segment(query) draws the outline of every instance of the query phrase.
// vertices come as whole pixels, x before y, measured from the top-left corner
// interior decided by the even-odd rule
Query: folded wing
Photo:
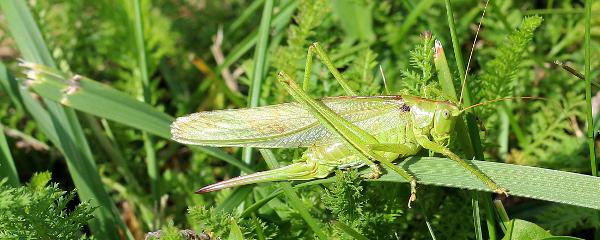
[[[171,126],[171,132],[173,140],[186,144],[223,147],[224,146],[257,147],[262,148],[290,148],[311,146],[337,140],[337,135],[333,134],[313,117],[309,111],[297,103],[285,103],[276,105],[244,109],[236,109],[201,112],[178,118]],[[391,100],[373,97],[333,97],[320,100],[326,105],[349,121],[375,135],[379,133],[396,127],[404,121],[399,112],[403,103],[402,100]]]

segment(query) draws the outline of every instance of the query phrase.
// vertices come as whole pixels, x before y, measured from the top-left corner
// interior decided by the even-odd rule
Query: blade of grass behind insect
[[[4,133],[4,126],[0,124],[0,180],[3,178],[7,178],[9,184],[15,187],[19,186],[20,184],[16,168],[14,163],[14,159],[12,157],[9,146]]]
[[[231,212],[241,204],[250,194],[252,192],[253,186],[249,185],[245,185],[247,186],[242,186],[237,188],[221,203],[217,206],[216,211],[218,212],[222,211],[223,212]]]
[[[236,31],[237,30],[257,11],[262,4],[263,4],[264,0],[257,0],[255,1],[254,1],[248,6],[245,9],[241,14],[237,16],[235,21],[231,23],[230,27],[228,28],[227,28],[226,32],[228,35]]]
[[[435,1],[433,0],[422,0],[424,1],[420,1],[416,7],[410,11],[409,15],[405,18],[398,31],[394,36],[394,43],[398,43],[405,40],[404,38],[409,31],[416,23],[418,18],[422,15],[424,11],[428,10]]]
[[[517,196],[566,204],[600,210],[600,198],[597,198],[597,187],[600,183],[600,178],[582,174],[525,166],[493,162],[470,160],[465,160],[481,170],[501,185],[511,189],[511,196]],[[487,185],[450,159],[433,157],[411,157],[397,165],[413,173],[419,180],[420,184],[449,187],[487,192],[492,191]],[[272,199],[283,193],[282,189],[278,189],[246,209],[241,216],[245,217],[258,209]],[[382,175],[379,179],[369,180],[375,182],[391,182],[406,183],[406,179],[391,170]],[[327,178],[310,181],[295,185],[294,189],[321,184],[327,184],[335,182],[335,176]],[[371,170],[364,169],[359,173],[367,173]]]
[[[17,171],[6,138],[4,131],[4,126],[0,123],[0,179],[5,177],[8,178],[8,183],[16,188],[20,184]],[[11,77],[8,73],[4,64],[0,63],[0,84],[4,90],[4,92],[10,96],[12,101],[17,105],[20,106],[17,102],[17,96],[13,92],[13,90],[7,80]]]
[[[117,227],[128,237],[133,237],[119,216],[116,207],[104,189],[89,147],[75,113],[72,109],[64,109],[57,103],[44,100],[47,110],[42,107],[39,102],[35,101],[27,90],[20,88],[21,100],[28,111],[33,117],[42,131],[59,149],[66,159],[69,171],[82,201],[88,201],[95,206],[101,206],[93,212],[94,218],[88,222],[95,237],[103,239],[111,239],[118,238]],[[56,66],[44,42],[40,32],[27,6],[25,1],[0,1],[0,5],[4,12],[11,34],[24,58],[30,61],[43,63],[52,66]]]
[[[1,62],[0,63],[0,89],[4,89],[4,93],[8,95],[11,101],[17,110],[18,111],[24,111],[23,107],[20,101],[21,96],[20,98],[17,82],[12,80],[12,75],[11,77],[5,65]]]
[[[592,88],[591,84],[592,80],[591,73],[591,44],[590,40],[591,36],[591,16],[592,0],[585,0],[585,26],[584,47],[585,51],[584,56],[585,59],[584,74],[586,82],[586,89],[585,93],[586,99],[586,111],[587,133],[589,152],[590,161],[592,173],[593,176],[598,176],[597,170],[598,166],[596,161],[595,148],[595,134],[593,125],[594,125],[592,113],[591,98],[592,98],[591,94]],[[600,239],[600,227],[597,226],[595,230],[595,238],[596,240]]]
[[[591,166],[593,176],[598,176],[597,168],[598,168],[596,160],[595,151],[595,144],[594,140],[595,138],[593,124],[593,120],[591,103],[592,93],[591,94],[592,89],[591,82],[592,82],[591,73],[591,45],[590,41],[591,35],[591,10],[592,0],[586,0],[585,5],[585,34],[584,38],[585,60],[584,74],[586,83],[586,89],[585,93],[586,99],[586,119],[588,128],[587,129],[587,134],[589,151],[589,155]]]
[[[159,111],[147,104],[139,101],[126,94],[108,86],[98,82],[81,76],[77,81],[78,91],[71,93],[65,93],[64,89],[68,88],[71,83],[69,76],[55,69],[42,65],[30,63],[25,63],[24,70],[30,73],[30,77],[29,88],[41,96],[50,100],[61,103],[67,106],[99,117],[108,119],[155,135],[167,139],[171,138],[170,129],[170,124],[174,121],[173,117]],[[193,146],[208,154],[222,160],[239,168],[243,171],[249,173],[253,172],[252,168],[218,148],[197,146]]]
[[[150,83],[147,64],[146,47],[144,41],[144,33],[142,17],[141,4],[140,0],[133,0],[134,11],[134,15],[132,24],[134,29],[134,36],[137,53],[138,67],[137,72],[139,72],[142,89],[141,95],[144,102],[151,105],[151,98]],[[144,148],[146,155],[146,168],[150,182],[154,211],[157,214],[161,214],[158,210],[160,199],[160,191],[159,164],[156,158],[156,153],[154,147],[154,142],[151,137],[147,132],[142,132],[142,136],[144,144]],[[160,221],[161,217],[160,215],[155,218],[153,229],[160,228]]]
[[[247,37],[242,40],[236,47],[229,52],[225,58],[224,62],[218,66],[215,72],[221,72],[222,69],[229,67],[238,60],[252,48],[257,43],[258,37],[258,32],[255,31]],[[278,32],[282,30],[288,23],[292,17],[292,15],[298,4],[298,1],[290,1],[288,4],[282,7],[282,10],[275,15],[272,20],[272,24],[274,32]]]
[[[271,200],[283,193],[283,189],[280,187],[272,192],[272,193],[257,201],[253,204],[244,210],[240,216],[243,217],[249,216],[249,214],[259,209],[264,205],[268,203]],[[326,184],[333,183],[335,180],[335,176],[332,177],[324,179],[319,179],[306,182],[294,185],[292,189],[298,189],[309,186],[322,184]]]
[[[349,226],[341,222],[333,220],[331,223],[332,225],[348,235],[349,236],[355,239],[360,240],[368,240],[368,238],[364,236]]]
[[[430,234],[432,240],[437,240],[434,231],[432,227],[431,221],[429,220],[428,215],[421,206],[420,204],[415,204],[416,211],[423,216],[428,230]]]
[[[329,2],[334,12],[338,17],[342,28],[346,33],[346,35],[354,40],[358,40],[361,42],[369,42],[373,41],[375,37],[372,26],[373,19],[372,18],[372,10],[375,3],[364,1],[356,1],[334,0]]]
[[[258,39],[254,54],[253,62],[254,64],[252,72],[252,77],[250,87],[248,94],[248,107],[257,107],[259,103],[261,86],[264,76],[264,69],[266,69],[267,50],[269,39],[269,33],[273,9],[273,0],[266,0],[263,8],[261,20],[258,31]],[[242,161],[249,165],[252,160],[252,148],[247,147],[243,149]]]
[[[87,114],[82,116],[85,120],[92,131],[92,135],[96,138],[100,146],[107,154],[109,159],[116,162],[117,167],[117,171],[122,175],[125,180],[127,185],[131,187],[137,194],[141,194],[142,190],[141,186],[135,177],[135,176],[129,167],[129,163],[125,159],[122,152],[114,141],[110,132],[105,132],[100,125],[97,118]]]
[[[438,73],[438,78],[444,92],[454,101],[458,101],[458,100],[452,79],[452,75],[449,69],[443,48],[440,42],[436,40],[435,44],[434,59],[435,66]],[[471,133],[463,121],[459,120],[456,124],[457,139],[460,143],[459,144],[467,156],[473,156],[474,148],[473,142],[469,134]],[[475,192],[471,192],[471,200],[473,211],[473,220],[476,239],[480,240],[483,239],[481,226],[480,211],[479,207],[480,199],[479,193]]]
[[[453,45],[453,51],[455,55],[455,59],[461,82],[462,82],[461,86],[460,96],[466,106],[471,106],[472,104],[470,93],[466,79],[466,69],[464,64],[459,40],[456,31],[454,20],[453,11],[450,0],[445,0],[445,3],[449,28]],[[468,111],[466,114],[466,126],[468,130],[468,133],[461,136],[470,140],[475,158],[483,160],[484,159],[483,150],[481,144],[477,127],[475,121],[475,117]],[[491,203],[491,197],[489,194],[477,193],[472,193],[479,195],[472,197],[473,214],[475,226],[475,234],[478,239],[482,239],[480,221],[481,223],[479,212],[479,200],[483,201],[486,205]],[[493,211],[488,210],[492,208],[486,206],[486,221],[488,229],[488,233],[489,239],[493,240],[496,239],[495,220]],[[452,79],[447,79],[448,84],[452,84]],[[463,121],[459,121],[459,123],[463,123]]]
[[[310,213],[302,202],[297,193],[289,182],[281,182],[280,185],[283,191],[284,195],[288,198],[289,202],[296,211],[300,215],[313,231],[320,239],[327,239],[326,235],[323,232],[320,227],[320,223],[310,215]],[[279,163],[278,163],[274,154],[270,150],[266,149],[261,149],[259,150],[266,162],[270,169],[274,169],[279,167]]]

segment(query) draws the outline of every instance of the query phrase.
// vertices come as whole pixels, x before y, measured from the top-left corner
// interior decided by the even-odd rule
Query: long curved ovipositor
[[[251,184],[276,181],[293,180],[308,180],[318,178],[324,178],[332,171],[333,167],[323,165],[313,161],[307,161],[305,162],[299,162],[275,169],[254,173],[233,178],[209,185],[197,190],[196,193],[200,194],[219,190],[227,188]]]

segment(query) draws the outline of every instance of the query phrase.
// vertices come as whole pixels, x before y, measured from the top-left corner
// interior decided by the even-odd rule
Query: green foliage
[[[441,89],[439,82],[433,78],[434,74],[434,65],[432,64],[434,51],[433,49],[435,37],[431,36],[431,32],[423,32],[418,44],[410,51],[409,60],[411,68],[402,71],[402,75],[403,77],[401,81],[402,90],[399,92],[402,94],[407,94],[416,96],[420,96],[431,99],[442,100],[449,100],[445,96]]]
[[[552,234],[559,235],[568,234],[574,230],[579,229],[592,228],[600,225],[600,212],[584,208],[556,204],[544,209],[545,210],[535,217],[536,222],[545,229],[548,229]]]
[[[370,49],[366,48],[366,49],[361,50],[356,54],[356,58],[352,61],[344,75],[349,79],[350,79],[353,84],[354,89],[361,89],[362,91],[359,95],[369,96],[370,95],[377,95],[381,94],[382,83],[378,80],[382,78],[375,78],[374,73],[376,70],[378,65],[377,60],[377,54]]]
[[[86,237],[81,234],[82,228],[86,225],[88,220],[92,219],[91,213],[95,210],[87,203],[82,203],[69,210],[68,204],[72,204],[72,201],[75,196],[75,192],[66,192],[59,189],[56,183],[49,184],[51,176],[49,172],[45,172],[34,175],[26,186],[16,187],[7,186],[5,181],[0,181],[0,239],[82,239]]]
[[[289,26],[287,35],[286,46],[279,46],[274,52],[278,53],[274,59],[273,63],[273,67],[288,74],[298,81],[301,77],[301,72],[303,72],[304,66],[302,63],[306,56],[308,45],[315,41],[320,41],[320,39],[315,39],[313,38],[315,34],[314,29],[318,27],[322,22],[323,19],[329,11],[328,5],[325,0],[301,0],[298,7],[298,12],[294,18],[295,24]],[[286,96],[284,89],[278,88],[277,95]],[[281,96],[278,100],[282,100]]]
[[[188,208],[188,216],[191,226],[197,228],[198,233],[202,232],[213,238],[224,238],[229,235],[229,239],[239,239],[242,235],[244,239],[256,239],[258,232],[267,239],[274,239],[277,227],[268,226],[264,223],[258,220],[254,221],[240,218],[228,213],[216,210],[213,208],[208,209],[202,206],[196,206]]]
[[[535,113],[530,116],[531,124],[525,128],[527,141],[525,145],[520,145],[521,150],[514,149],[511,153],[508,160],[522,165],[541,166],[559,169],[568,169],[572,171],[580,171],[588,168],[589,165],[584,158],[576,153],[582,152],[583,136],[575,137],[573,131],[573,124],[577,124],[571,120],[578,118],[583,119],[583,112],[581,111],[585,103],[583,96],[568,92],[566,96],[560,103],[552,101],[548,102],[530,102],[529,107]]]
[[[518,219],[512,219],[508,225],[506,236],[501,239],[504,240],[512,240],[510,239],[529,240],[542,239],[553,236],[551,234],[542,228],[533,223],[524,220]]]
[[[490,2],[471,63],[468,80],[474,102],[512,96],[543,96],[547,101],[519,101],[491,104],[475,109],[487,130],[484,135],[485,154],[495,161],[514,163],[588,173],[589,169],[584,138],[584,82],[548,64],[556,59],[567,62],[576,69],[583,69],[582,39],[584,20],[580,2],[552,1],[543,4],[508,0]],[[322,44],[338,68],[360,95],[381,95],[384,83],[378,69],[381,64],[392,95],[399,92],[437,99],[446,99],[440,92],[432,62],[433,42],[436,38],[443,42],[451,71],[456,71],[453,51],[469,52],[482,5],[474,1],[452,1],[460,49],[452,49],[443,1],[379,1],[375,4],[368,1],[285,0],[275,2],[268,49],[260,105],[269,105],[288,101],[287,93],[277,86],[274,75],[283,70],[300,82],[309,44],[316,41]],[[152,198],[146,167],[143,139],[139,131],[129,126],[82,114],[80,123],[105,185],[94,190],[109,192],[114,202],[125,202],[132,206],[130,214],[140,224],[128,226],[132,232],[152,232],[162,228],[162,238],[181,239],[180,229],[194,228],[198,234],[204,232],[223,238],[233,237],[231,225],[236,222],[244,238],[269,239],[313,239],[314,235],[288,198],[277,196],[243,218],[237,215],[276,190],[279,184],[262,184],[246,190],[246,196],[233,189],[199,196],[192,192],[198,187],[240,175],[240,168],[197,148],[189,148],[169,141],[167,131],[153,143],[159,163],[162,201],[157,206]],[[140,0],[147,52],[152,104],[158,113],[179,116],[203,110],[245,107],[243,99],[252,72],[252,50],[255,45],[263,1]],[[343,223],[369,239],[430,239],[425,216],[438,239],[474,239],[470,192],[460,190],[419,185],[418,200],[411,210],[406,207],[408,189],[405,184],[361,181],[356,171],[338,173],[336,183],[315,185],[296,190],[301,202],[331,238],[348,238],[347,234],[327,223],[333,220]],[[38,0],[28,1],[47,46],[60,69],[97,79],[134,97],[140,96],[139,73],[132,23],[133,1],[76,1]],[[70,190],[73,184],[62,155],[43,132],[44,122],[32,121],[31,113],[24,110],[11,90],[20,88],[2,82],[0,111],[7,113],[0,120],[5,127],[9,148],[21,177],[31,172],[52,170],[54,178]],[[7,193],[40,199],[55,205],[46,214],[62,215],[52,225],[71,224],[61,232],[78,239],[91,209],[85,202],[78,207],[72,192],[65,194],[39,177],[26,187],[10,188],[5,184],[1,186],[0,203],[6,205]],[[510,212],[539,225],[555,234],[574,234],[587,237],[599,220],[594,211],[558,206],[534,215],[517,207],[528,199],[510,200]],[[343,91],[315,57],[309,90],[313,97],[342,95]],[[10,71],[20,76],[13,60],[20,56],[8,31],[5,22],[0,21],[0,54]],[[279,149],[274,151],[280,165],[298,159],[304,149]],[[592,49],[599,49],[597,21],[592,19]],[[240,149],[225,148],[220,154],[232,159],[240,159]],[[600,75],[599,59],[592,59],[592,79]],[[224,83],[227,72],[239,90],[228,90]],[[253,171],[265,169],[265,164],[259,158],[250,165]],[[419,34],[428,29],[435,37],[425,38]],[[547,11],[542,22],[535,12]],[[216,211],[210,207],[233,209],[229,212]],[[223,41],[218,41],[219,28],[223,30]],[[146,127],[154,122],[149,120],[138,124]],[[107,209],[122,209],[118,206],[98,206]],[[0,221],[0,226],[21,223]],[[600,10],[600,3],[594,3],[593,12]],[[457,89],[460,78],[453,72]],[[59,210],[59,203],[69,205]],[[31,185],[45,186],[34,190]],[[68,223],[60,219],[76,219]],[[127,116],[131,112],[116,112]],[[112,114],[111,109],[101,109]]]
[[[515,87],[520,82],[517,78],[518,74],[521,70],[520,66],[523,61],[522,57],[526,52],[533,37],[535,31],[540,25],[543,19],[538,16],[524,18],[521,24],[517,30],[509,35],[506,40],[501,42],[499,46],[495,51],[494,57],[491,61],[487,61],[482,70],[483,73],[477,78],[477,81],[473,81],[473,86],[477,86],[480,91],[477,95],[481,98],[480,101],[489,100],[504,97],[513,96]]]
[[[420,95],[424,87],[430,84],[437,84],[436,81],[431,82],[433,75],[433,46],[434,38],[428,33],[424,33],[418,45],[416,45],[414,49],[410,51],[409,59],[410,65],[413,69],[409,69],[402,71],[403,77],[401,84],[403,90],[412,95]]]
[[[420,188],[417,205],[410,209],[398,208],[406,205],[408,187],[401,185],[378,185],[374,183],[366,183],[355,170],[345,172],[337,171],[335,182],[330,185],[323,196],[323,202],[327,209],[331,211],[331,220],[341,222],[367,238],[388,239],[396,239],[396,237],[419,239],[430,237],[426,228],[423,215],[427,215],[437,237],[441,239],[455,238],[460,239],[468,239],[471,235],[472,223],[469,214],[471,210],[470,206],[463,203],[469,199],[469,195],[461,191],[453,191],[449,194],[432,187]],[[350,239],[346,232],[334,227],[334,237],[342,239]],[[419,229],[419,231],[409,231],[409,229]]]
[[[323,196],[323,201],[334,216],[337,216],[337,220],[346,224],[360,233],[364,233],[369,228],[368,213],[363,210],[364,207],[368,198],[363,195],[363,187],[360,185],[362,180],[356,170],[352,170],[348,172],[343,172],[338,170],[336,173],[336,181],[328,189]]]

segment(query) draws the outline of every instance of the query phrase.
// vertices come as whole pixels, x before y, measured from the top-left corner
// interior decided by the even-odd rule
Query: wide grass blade
[[[600,209],[600,198],[598,198],[600,182],[600,178],[581,174],[533,167],[491,162],[479,161],[469,161],[489,176],[500,185],[506,187],[509,191],[509,195],[549,201],[596,209]],[[444,158],[414,158],[405,159],[400,165],[414,173],[421,184],[453,187],[488,192],[492,192],[484,183],[457,164]],[[402,177],[391,172],[374,181],[382,181],[405,182]]]
[[[30,63],[24,63],[29,80],[28,84],[31,89],[42,96],[69,107],[104,118],[127,125],[140,130],[145,131],[163,138],[170,139],[170,124],[173,122],[174,118],[166,114],[155,109],[151,106],[145,103],[138,101],[130,96],[111,87],[81,76],[75,76],[71,77],[57,70],[42,65]],[[197,146],[197,148],[210,155],[227,162],[239,168],[243,171],[248,173],[253,172],[252,168],[227,154],[222,150],[217,148]],[[68,89],[72,91],[64,91]]]
[[[20,93],[22,103],[35,120],[42,131],[58,148],[65,157],[72,178],[82,201],[90,201],[92,205],[100,207],[93,212],[94,219],[90,220],[90,227],[93,233],[97,238],[108,239],[118,238],[117,229],[131,237],[129,231],[121,219],[114,204],[103,187],[97,168],[75,112],[71,109],[65,109],[60,105],[51,101],[45,101],[46,110],[25,90],[21,88]],[[45,44],[38,28],[24,1],[1,1],[0,5],[4,12],[11,34],[24,58],[30,61],[42,63],[51,66],[56,66]]]
[[[465,160],[481,170],[495,181],[508,189],[510,196],[515,196],[543,200],[600,210],[600,198],[598,198],[600,182],[600,177],[596,177],[575,173],[534,167],[474,160]],[[414,174],[419,184],[449,187],[487,192],[492,191],[487,185],[450,159],[433,157],[410,157],[397,165]],[[269,195],[248,208],[241,216],[246,216],[283,192],[279,189]],[[395,182],[406,183],[405,179],[393,171],[388,171],[378,179],[367,181],[382,182]],[[325,179],[315,180],[295,185],[294,188],[299,188],[319,184],[333,183],[335,176]],[[367,173],[370,169],[364,169],[360,173]]]

